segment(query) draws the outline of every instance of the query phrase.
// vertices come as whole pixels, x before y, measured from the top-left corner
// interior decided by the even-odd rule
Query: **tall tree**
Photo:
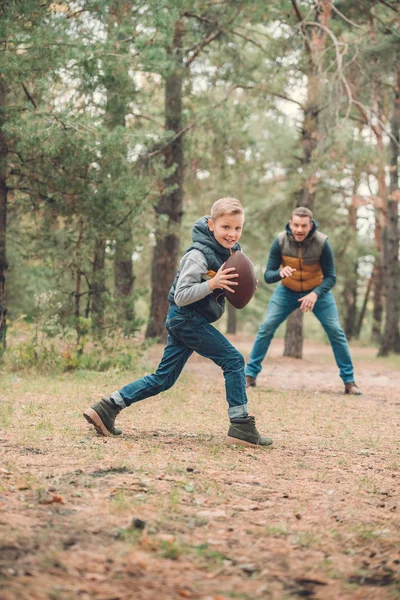
[[[307,98],[304,110],[304,115],[301,139],[302,153],[301,161],[303,174],[302,179],[302,188],[296,195],[296,206],[304,206],[313,210],[318,180],[316,175],[315,156],[321,141],[321,130],[319,126],[319,115],[322,109],[322,88],[323,56],[327,39],[327,33],[332,12],[332,0],[323,0],[315,2],[315,11],[316,17],[314,23],[307,23],[301,13],[296,0],[292,0],[293,7],[299,23],[299,29],[304,40],[306,58]],[[298,308],[287,320],[285,340],[284,355],[296,358],[302,358],[303,338],[303,314]]]
[[[399,322],[400,314],[399,285],[399,204],[400,200],[399,181],[399,158],[400,136],[400,63],[397,59],[395,73],[393,107],[391,119],[391,126],[390,147],[391,151],[390,170],[390,193],[388,197],[387,216],[387,223],[382,234],[383,242],[382,263],[383,277],[386,301],[386,318],[384,332],[382,336],[379,351],[379,356],[385,356],[392,352],[400,352]]]
[[[3,76],[0,72],[0,357],[4,351],[6,346],[6,317],[7,311],[6,307],[5,282],[7,266],[6,239],[7,213],[7,153],[8,155],[6,136],[4,129],[6,114],[6,88]]]
[[[155,209],[156,215],[156,242],[152,264],[152,288],[150,318],[145,337],[165,337],[164,324],[168,303],[168,291],[172,282],[171,275],[176,267],[179,251],[179,230],[182,217],[183,183],[183,144],[182,119],[182,90],[184,71],[182,48],[182,40],[184,33],[184,25],[183,20],[177,20],[174,25],[172,42],[168,50],[168,56],[171,62],[171,66],[165,82],[165,130],[173,137],[163,150],[164,164],[169,173],[161,185],[160,197]]]

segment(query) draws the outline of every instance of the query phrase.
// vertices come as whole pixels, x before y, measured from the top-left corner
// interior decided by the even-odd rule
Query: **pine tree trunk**
[[[132,257],[134,246],[132,238],[132,220],[129,216],[120,226],[116,232],[115,239],[114,278],[117,320],[127,334],[132,332],[134,319],[133,298],[134,277]],[[107,104],[105,118],[105,122],[110,130],[119,127],[125,127],[125,118],[128,111],[128,102],[134,100],[120,89],[125,79],[129,79],[129,74],[122,72],[118,73],[118,80],[114,80],[114,60],[112,56],[107,63],[109,73],[107,91]],[[125,0],[111,0],[108,24],[109,37],[114,37],[116,29],[131,17],[132,2]],[[114,43],[115,53],[119,51],[120,43],[118,39]]]
[[[383,311],[383,271],[381,262],[382,242],[382,233],[378,211],[376,211],[375,238],[375,247],[379,254],[376,260],[373,270],[373,278],[374,286],[373,291],[372,340],[375,343],[379,343],[381,338],[381,330]]]
[[[316,19],[322,24],[324,28],[313,26],[311,39],[305,37],[306,50],[308,57],[308,67],[307,102],[304,113],[302,136],[302,164],[305,177],[301,191],[297,197],[296,206],[303,206],[312,210],[314,203],[317,181],[312,162],[320,141],[320,135],[318,117],[320,110],[321,82],[320,70],[323,53],[326,43],[326,29],[329,23],[332,10],[332,0],[327,0],[323,5],[321,10],[317,9]],[[303,338],[303,316],[301,311],[296,311],[287,318],[285,339],[284,356],[290,356],[296,358],[302,358]]]
[[[4,353],[6,346],[6,317],[7,311],[6,306],[5,279],[7,267],[6,242],[7,206],[7,157],[8,151],[7,144],[4,133],[6,97],[6,90],[0,74],[0,356]]]
[[[310,170],[312,159],[317,146],[318,134],[318,107],[313,102],[314,97],[317,91],[310,89],[310,86],[318,85],[314,77],[310,73],[309,80],[309,98],[312,99],[312,103],[307,107],[304,115],[304,119],[302,137],[302,144],[303,152],[302,163],[305,171]],[[303,338],[304,340],[303,327],[303,316],[300,310],[291,314],[287,319],[284,348],[284,356],[296,358],[302,358]],[[296,207],[303,206],[312,210],[315,196],[315,189],[314,174],[311,172],[304,184],[300,194],[297,195]]]
[[[303,312],[298,309],[292,313],[288,319],[286,330],[285,341],[284,356],[301,359],[303,351]]]
[[[237,315],[236,310],[228,301],[227,304],[227,333],[231,334],[235,334],[236,333],[237,325]]]
[[[362,307],[360,311],[355,331],[355,335],[356,339],[359,339],[361,332],[362,327],[365,316],[370,295],[373,285],[373,273],[368,281],[367,288],[366,290]]]
[[[78,267],[76,273],[75,287],[74,300],[74,307],[75,327],[77,338],[76,344],[78,353],[80,356],[83,352],[83,348],[81,345],[81,336],[82,338],[80,315],[80,303],[82,294],[81,291],[82,277],[82,273],[80,267]]]
[[[352,272],[349,273],[350,277],[346,280],[343,293],[345,300],[347,309],[344,321],[344,331],[348,340],[351,340],[355,335],[355,331],[357,316],[357,307],[358,285],[357,279],[358,263],[356,262],[353,266]]]
[[[91,305],[92,313],[92,324],[94,333],[96,337],[101,338],[103,333],[104,325],[104,293],[106,289],[104,278],[105,276],[104,268],[105,262],[105,252],[106,244],[104,240],[98,239],[95,244],[93,263],[92,277],[90,291],[92,299]]]
[[[132,333],[134,321],[134,313],[132,296],[134,284],[134,276],[132,258],[133,243],[130,223],[121,226],[118,231],[116,241],[114,265],[115,290],[116,306],[118,321],[122,326],[126,333]]]
[[[399,222],[398,215],[400,195],[399,190],[399,173],[398,166],[400,135],[400,63],[398,66],[393,111],[391,122],[391,137],[390,141],[391,155],[390,182],[390,194],[388,202],[388,215],[387,224],[384,229],[382,238],[383,246],[383,274],[386,302],[386,315],[385,328],[381,340],[378,356],[385,356],[392,352],[400,352],[399,323],[399,314],[400,310],[399,299]]]
[[[357,318],[358,275],[358,261],[356,260],[345,281],[343,293],[346,305],[346,314],[344,320],[344,331],[348,340],[352,339],[355,335],[356,322]],[[348,211],[348,221],[350,230],[353,232],[352,239],[356,244],[357,230],[357,208],[353,199]],[[354,180],[353,197],[356,195],[359,183],[359,178],[357,175]]]
[[[182,42],[183,28],[181,22],[177,22],[175,26],[173,47],[171,51],[171,59],[175,61],[175,68],[166,79],[165,94],[165,129],[175,135],[164,151],[165,169],[175,169],[163,182],[163,190],[156,208],[156,245],[154,249],[151,278],[152,282],[152,289],[150,317],[146,333],[147,338],[156,337],[164,339],[166,334],[164,324],[168,308],[168,293],[176,271],[179,251],[179,234],[182,215],[183,189],[183,139],[180,133],[182,124],[182,88],[183,76],[182,53]]]
[[[372,127],[376,138],[377,150],[377,162],[376,166],[377,172],[376,176],[378,187],[378,200],[379,204],[375,204],[375,236],[374,241],[377,254],[376,262],[373,275],[374,284],[373,299],[373,314],[372,341],[376,343],[380,343],[381,337],[383,310],[383,293],[384,287],[382,263],[382,231],[386,228],[387,222],[387,203],[388,191],[386,183],[386,151],[384,139],[385,133],[385,127],[383,124],[386,120],[386,116],[383,111],[383,101],[382,84],[379,77],[373,77],[371,81],[371,98],[373,110],[379,121]],[[378,25],[375,14],[375,8],[374,5],[371,9],[369,21],[369,34],[372,46],[378,44],[377,35],[377,31]],[[372,60],[373,64],[377,64],[377,55]]]

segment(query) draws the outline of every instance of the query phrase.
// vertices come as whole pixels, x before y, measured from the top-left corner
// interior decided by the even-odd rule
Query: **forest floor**
[[[210,362],[194,355],[173,390],[123,411],[117,421],[125,430],[122,438],[99,438],[82,417],[82,411],[92,402],[156,366],[163,349],[159,344],[148,349],[134,373],[98,373],[78,372],[57,377],[0,373],[0,600],[175,600],[186,598],[197,600],[276,600],[304,597],[319,599],[381,600],[400,598],[400,372],[398,359],[377,359],[375,349],[352,346],[357,381],[364,394],[359,397],[345,397],[329,345],[306,342],[303,361],[282,357],[283,340],[274,340],[257,388],[249,391],[249,402],[260,431],[275,438],[272,449],[240,448],[223,445],[228,426],[222,372]],[[237,335],[230,338],[248,358],[253,338]]]

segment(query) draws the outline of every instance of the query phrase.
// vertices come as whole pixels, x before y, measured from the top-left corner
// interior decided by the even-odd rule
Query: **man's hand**
[[[296,270],[296,269],[289,266],[285,266],[284,268],[280,270],[280,275],[283,280],[283,278],[290,277]]]
[[[214,289],[221,288],[227,290],[234,293],[236,291],[229,286],[237,286],[239,283],[231,280],[239,277],[238,273],[232,273],[232,271],[236,271],[235,267],[224,269],[225,262],[219,269],[214,277],[208,280],[208,284],[212,292]]]
[[[312,311],[318,298],[318,296],[315,292],[311,292],[297,301],[301,303],[299,308],[304,312],[308,312]]]

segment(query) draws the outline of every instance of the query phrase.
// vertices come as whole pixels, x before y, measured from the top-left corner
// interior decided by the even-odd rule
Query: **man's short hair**
[[[311,222],[313,218],[313,214],[311,210],[305,207],[297,207],[292,211],[291,216],[291,217],[295,216],[304,217],[309,217]]]
[[[218,218],[225,215],[244,214],[244,210],[239,200],[235,198],[229,197],[218,199],[213,205],[211,209],[210,218],[214,221]]]

